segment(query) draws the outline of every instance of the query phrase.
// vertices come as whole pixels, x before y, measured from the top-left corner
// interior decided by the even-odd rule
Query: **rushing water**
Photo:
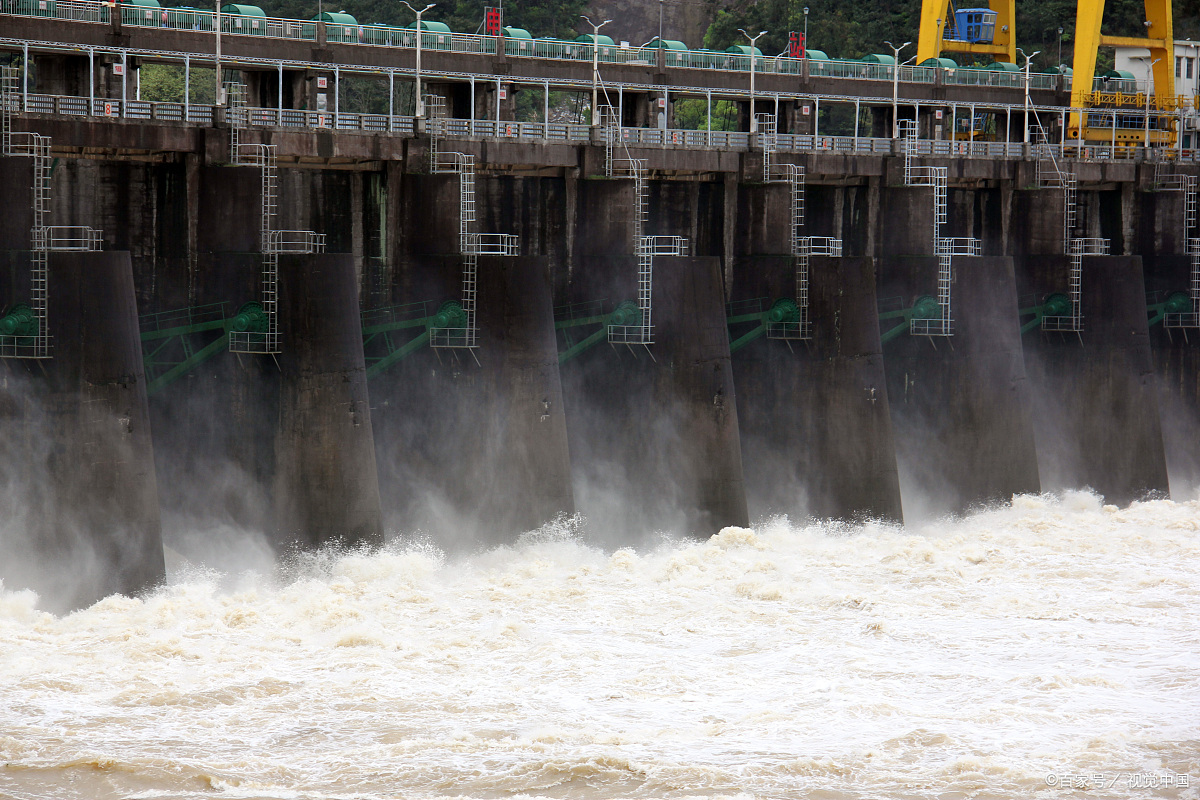
[[[792,528],[783,520],[724,532],[705,542],[666,542],[646,549],[602,552],[576,541],[569,528],[545,530],[515,545],[465,558],[444,558],[435,548],[399,543],[376,554],[322,554],[271,575],[220,575],[176,565],[169,586],[143,599],[113,597],[61,619],[36,610],[32,594],[0,590],[0,797],[424,798],[437,796],[898,798],[1197,797],[1200,790],[1200,502],[1153,501],[1119,511],[1086,494],[1018,498],[1011,506],[908,530],[882,526]]]

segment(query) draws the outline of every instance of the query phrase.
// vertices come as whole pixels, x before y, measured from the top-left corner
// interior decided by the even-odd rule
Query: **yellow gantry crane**
[[[989,0],[987,5],[977,3],[968,8],[956,9],[952,0],[923,0],[917,58],[917,63],[922,64],[932,58],[940,58],[944,52],[962,53],[991,56],[993,62],[1016,63],[1015,14],[1015,0]]]
[[[1077,7],[1071,104],[1073,108],[1097,109],[1089,113],[1072,113],[1067,136],[1076,141],[1112,142],[1129,145],[1142,144],[1147,137],[1151,145],[1169,145],[1175,142],[1176,133],[1174,124],[1177,110],[1188,101],[1175,95],[1174,77],[1175,63],[1171,0],[1144,0],[1146,37],[1109,36],[1101,32],[1105,0],[1079,0]],[[1118,90],[1125,88],[1118,83],[1116,91],[1093,89],[1097,49],[1102,46],[1135,47],[1149,49],[1148,63],[1152,64],[1153,92],[1149,98],[1145,92]],[[1147,110],[1151,115],[1147,136],[1143,130]]]
[[[1071,108],[1093,110],[1070,113],[1066,137],[1078,143],[1093,142],[1129,146],[1145,144],[1162,146],[1175,144],[1177,112],[1190,102],[1184,97],[1175,95],[1175,68],[1171,0],[1144,0],[1146,37],[1109,36],[1101,32],[1105,0],[1078,0],[1072,81]],[[953,0],[923,0],[917,62],[923,64],[948,52],[990,57],[997,62],[1016,64],[1015,0],[988,0],[987,6],[977,2],[969,8],[956,8]],[[1102,46],[1148,48],[1153,87],[1139,92],[1133,83],[1143,76],[1117,78],[1098,88],[1094,85],[1097,51]]]

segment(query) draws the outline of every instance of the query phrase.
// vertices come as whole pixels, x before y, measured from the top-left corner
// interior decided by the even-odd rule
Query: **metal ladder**
[[[806,173],[804,167],[792,164],[778,164],[775,159],[778,140],[776,115],[763,113],[756,115],[756,126],[763,149],[765,182],[787,184],[789,192],[789,250],[795,265],[795,300],[799,315],[798,321],[766,322],[766,335],[768,339],[803,340],[811,339],[812,334],[809,310],[809,276],[811,256],[842,256],[842,243],[839,238],[804,236]]]
[[[1183,232],[1190,263],[1189,290],[1189,298],[1191,302],[1191,312],[1177,312],[1164,314],[1163,321],[1164,327],[1177,329],[1200,328],[1200,238],[1197,238],[1197,178],[1186,174],[1170,171],[1166,162],[1158,161],[1155,168],[1155,188],[1164,191],[1179,191],[1183,193],[1184,201],[1184,221]]]
[[[14,67],[0,68],[0,143],[3,147],[1,155],[32,158],[33,180],[31,191],[31,206],[33,222],[30,232],[30,292],[29,309],[36,325],[36,332],[31,335],[0,336],[0,357],[42,359],[51,357],[52,339],[49,333],[48,316],[48,257],[50,251],[71,251],[94,252],[102,249],[102,232],[85,226],[48,226],[50,210],[52,161],[51,154],[51,138],[32,132],[13,132],[12,119],[20,109],[21,101],[18,89],[18,73]]]
[[[1108,239],[1097,237],[1080,237],[1075,235],[1078,224],[1077,176],[1059,164],[1044,128],[1039,127],[1034,130],[1036,177],[1039,188],[1059,188],[1063,190],[1064,208],[1063,246],[1070,259],[1071,266],[1068,282],[1068,294],[1071,304],[1071,315],[1046,315],[1041,318],[1041,328],[1045,331],[1073,332],[1080,333],[1083,329],[1083,319],[1081,303],[1082,291],[1082,264],[1084,256],[1109,254],[1110,243]]]
[[[447,132],[447,112],[445,98],[434,95],[426,95],[425,102],[430,140],[430,171],[434,174],[451,174],[457,176],[459,189],[459,251],[462,256],[461,303],[464,325],[460,327],[430,328],[430,346],[434,348],[468,349],[474,358],[474,350],[478,347],[477,292],[478,257],[482,255],[519,256],[519,236],[511,234],[485,234],[477,232],[474,156],[466,153],[439,150],[439,141]]]
[[[633,243],[638,265],[637,286],[637,303],[640,319],[636,325],[607,324],[607,335],[609,343],[648,346],[654,343],[653,308],[653,270],[655,256],[679,257],[687,255],[689,244],[686,238],[675,236],[650,236],[645,233],[648,222],[648,172],[645,159],[632,159],[626,147],[625,158],[616,158],[614,152],[617,143],[621,142],[621,128],[616,109],[610,105],[599,106],[601,133],[605,147],[605,176],[611,178],[631,178],[634,182]]]
[[[910,319],[910,334],[916,335],[948,337],[954,335],[951,299],[953,256],[978,256],[981,252],[980,239],[969,237],[942,237],[942,228],[948,224],[948,171],[946,167],[917,166],[912,162],[917,149],[917,123],[913,120],[901,120],[900,124],[901,144],[904,150],[904,185],[915,187],[928,186],[933,188],[933,223],[932,228],[933,248],[938,261],[937,298],[940,314],[938,319]]]
[[[248,127],[249,112],[246,106],[246,88],[244,84],[232,82],[226,84],[230,130],[230,162],[235,165],[257,167],[260,172],[260,247],[262,254],[260,285],[260,301],[266,324],[266,331],[229,331],[229,348],[230,352],[256,354],[276,354],[281,352],[278,305],[279,257],[281,253],[307,254],[325,252],[326,236],[310,231],[277,229],[279,184],[276,145],[241,143],[241,133]]]

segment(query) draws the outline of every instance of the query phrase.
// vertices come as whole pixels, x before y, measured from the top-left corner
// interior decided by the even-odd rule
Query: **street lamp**
[[[658,43],[660,50],[663,48],[663,16],[664,4],[663,0],[659,0],[659,7],[660,11],[659,18]]]
[[[598,51],[599,47],[598,40],[599,30],[613,20],[609,19],[597,24],[592,22],[588,16],[580,15],[593,29],[593,60],[592,83],[592,102],[591,107],[592,127],[599,126],[598,109],[598,83],[599,79],[598,66]],[[661,33],[659,45],[661,46]]]
[[[804,21],[803,32],[804,38],[802,44],[802,56],[807,60],[807,49],[808,45],[807,32],[807,25],[808,21],[809,7],[805,6],[803,9]]]
[[[1064,31],[1063,27],[1059,26],[1057,30],[1058,36],[1058,52],[1057,65],[1061,68],[1063,62],[1061,57],[1062,43],[1062,36]]]
[[[1015,50],[1025,58],[1025,92],[1024,105],[1025,113],[1024,126],[1025,130],[1024,137],[1024,143],[1028,145],[1030,134],[1030,126],[1029,122],[1031,102],[1030,93],[1030,66],[1032,58],[1041,52],[1037,51],[1030,55],[1026,55],[1020,47]]]
[[[1145,120],[1144,147],[1148,149],[1150,144],[1149,138],[1150,120],[1151,92],[1153,76],[1152,72],[1153,66],[1161,61],[1161,58],[1150,61],[1148,56],[1142,56],[1137,59],[1147,62],[1147,78],[1145,96],[1146,94]]]
[[[912,44],[911,40],[899,46],[895,46],[889,40],[884,43],[894,51],[893,72],[893,138],[898,138],[899,133],[898,122],[898,81],[900,62],[899,56],[901,51]]]
[[[222,27],[221,12],[222,0],[215,0],[216,13],[215,16],[215,27],[216,37],[215,56],[216,106],[224,105],[222,94],[221,46],[221,31]],[[119,14],[119,6],[114,6],[114,8]]]
[[[756,45],[756,40],[767,33],[765,30],[752,37],[743,29],[738,29],[750,42],[750,133],[753,134],[757,132],[757,125],[755,113],[755,64],[757,52]]]
[[[422,15],[431,8],[435,7],[437,3],[430,3],[419,11],[417,10],[405,0],[400,1],[416,15],[416,79],[415,116],[419,119],[423,119],[425,115],[424,99],[422,94],[421,83],[422,29]]]

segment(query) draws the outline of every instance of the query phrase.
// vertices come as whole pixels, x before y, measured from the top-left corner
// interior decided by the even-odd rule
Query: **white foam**
[[[145,598],[113,597],[61,619],[37,611],[31,593],[0,591],[0,790],[19,796],[435,797],[443,795],[796,797],[823,790],[830,797],[1030,796],[1047,790],[1047,774],[1191,773],[1191,797],[1200,783],[1196,742],[1200,739],[1200,502],[1152,501],[1113,511],[1088,492],[1020,497],[1011,504],[909,530],[883,524],[791,526],[785,519],[763,520],[751,529],[727,528],[703,542],[667,542],[652,550],[603,552],[580,541],[580,520],[561,520],[511,546],[451,560],[426,542],[367,552],[306,554],[273,574],[227,577],[195,565],[180,565],[168,586]],[[1117,784],[1106,796],[1141,796]]]

